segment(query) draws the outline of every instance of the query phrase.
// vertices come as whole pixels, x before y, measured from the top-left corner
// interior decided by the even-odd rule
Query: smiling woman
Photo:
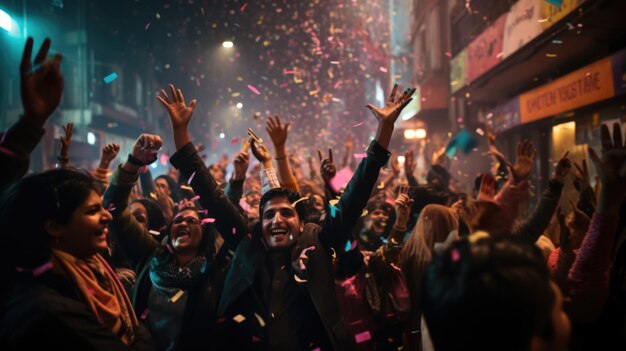
[[[5,192],[0,207],[0,220],[3,230],[2,235],[5,251],[2,255],[5,260],[2,267],[10,279],[2,307],[5,312],[0,322],[1,342],[30,349],[35,343],[70,343],[88,349],[123,349],[132,344],[148,346],[134,313],[128,297],[112,270],[100,254],[107,249],[108,224],[112,218],[111,214],[103,208],[95,183],[86,174],[66,169],[58,169],[25,178],[9,187]]]

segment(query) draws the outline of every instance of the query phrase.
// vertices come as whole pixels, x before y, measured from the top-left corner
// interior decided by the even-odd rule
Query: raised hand
[[[117,155],[120,149],[120,146],[116,144],[110,143],[103,147],[102,152],[101,162],[105,162],[108,165]]]
[[[145,165],[151,164],[156,161],[158,152],[162,145],[162,141],[159,135],[142,134],[136,141],[135,145],[133,147],[131,155],[141,162]]]
[[[586,159],[583,159],[582,164],[582,168],[578,163],[574,163],[575,171],[573,172],[574,178],[574,186],[579,193],[585,190],[583,189],[591,188],[590,177],[588,166]]]
[[[623,141],[619,122],[613,125],[613,139],[611,136],[608,127],[602,124],[601,131],[602,157],[600,158],[594,149],[589,146],[589,154],[596,168],[599,177],[602,183],[598,211],[605,214],[617,214],[626,194],[626,146]]]
[[[60,102],[64,87],[64,79],[60,69],[60,64],[62,60],[62,55],[57,54],[51,59],[46,59],[51,43],[50,39],[45,39],[34,60],[34,67],[31,61],[33,43],[33,39],[29,37],[26,42],[20,66],[20,73],[21,97],[24,110],[24,118],[35,126],[41,127],[58,106]]]
[[[63,130],[65,135],[65,137],[61,136],[60,138],[61,146],[60,154],[60,158],[65,160],[70,158],[69,157],[69,151],[71,144],[73,132],[73,123],[70,122],[63,126]]]
[[[318,149],[318,156],[321,163],[321,167],[320,172],[323,180],[326,184],[335,176],[337,171],[335,165],[333,161],[332,149],[328,149],[328,158],[323,158],[322,152]]]
[[[165,106],[167,110],[174,129],[179,128],[187,128],[192,116],[196,103],[195,99],[191,101],[189,105],[186,104],[182,91],[174,87],[173,84],[169,84],[172,97],[168,96],[164,89],[160,90],[161,95],[156,98]]]
[[[492,132],[491,128],[487,125],[485,126],[486,132],[486,138],[487,138],[489,154],[496,158],[498,162],[506,164],[507,162],[506,158],[498,149],[495,144],[496,136],[496,134]]]
[[[413,151],[409,151],[405,153],[405,160],[404,165],[405,175],[412,175],[414,172],[416,168],[416,164],[414,159],[414,155]]]
[[[245,179],[247,170],[249,166],[249,153],[241,151],[234,157],[233,163],[234,167],[233,180],[241,180]]]
[[[412,205],[413,205],[413,199],[410,199],[407,194],[400,193],[395,201],[395,205],[396,219],[395,225],[400,228],[405,228],[410,218]]]
[[[401,112],[408,104],[412,99],[411,97],[416,89],[412,88],[407,89],[397,97],[396,96],[398,85],[396,82],[393,87],[389,97],[387,101],[383,107],[377,108],[370,104],[366,107],[372,112],[379,122],[379,123],[394,124]]]
[[[555,167],[554,174],[554,179],[562,183],[564,183],[564,179],[570,171],[572,167],[572,162],[568,159],[569,151],[566,151],[562,156],[557,163]]]
[[[534,161],[536,156],[536,151],[531,143],[527,140],[522,140],[524,141],[518,143],[517,148],[517,155],[516,160],[514,165],[508,164],[510,171],[514,178],[516,182],[522,181],[528,178],[532,170]]]
[[[270,117],[268,118],[266,130],[271,139],[275,149],[277,152],[277,157],[283,156],[285,155],[278,155],[278,150],[283,150],[288,136],[288,132],[290,123],[286,123],[282,126],[279,116],[275,115],[274,117]]]
[[[478,196],[478,200],[481,201],[495,202],[495,198],[496,192],[495,186],[496,182],[494,177],[489,174],[484,174],[481,179],[481,182]]]
[[[258,144],[251,137],[250,144],[252,152],[256,159],[266,168],[272,168],[271,154],[267,148],[264,144]]]

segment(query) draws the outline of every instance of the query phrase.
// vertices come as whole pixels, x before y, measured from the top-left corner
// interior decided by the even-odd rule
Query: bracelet
[[[276,157],[274,159],[278,161],[283,160],[287,158],[287,157],[286,153],[285,155]]]
[[[407,231],[407,227],[401,228],[403,227],[398,227],[398,226],[394,224],[393,226],[393,230],[394,229],[400,232],[405,232]]]
[[[128,158],[127,161],[131,164],[140,167],[142,167],[146,165],[146,163],[135,157],[131,154],[128,154]]]

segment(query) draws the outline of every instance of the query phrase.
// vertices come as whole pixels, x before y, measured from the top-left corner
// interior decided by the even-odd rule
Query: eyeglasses
[[[176,217],[175,217],[173,221],[174,224],[181,224],[183,221],[190,225],[198,225],[200,224],[200,220],[197,218],[189,216],[186,217],[180,216]]]

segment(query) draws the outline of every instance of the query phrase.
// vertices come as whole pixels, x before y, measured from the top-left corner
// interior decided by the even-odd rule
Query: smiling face
[[[267,201],[263,209],[262,218],[262,233],[264,241],[270,249],[288,249],[292,247],[298,239],[304,227],[296,211],[291,205],[287,197],[283,196],[277,196]]]
[[[102,201],[100,197],[93,189],[85,200],[72,214],[68,222],[64,225],[54,224],[49,232],[56,239],[53,245],[53,248],[66,252],[80,259],[85,259],[107,248],[108,223],[112,221],[112,216],[102,205]]]
[[[379,236],[384,234],[387,223],[388,219],[389,221],[389,216],[387,212],[382,209],[378,208],[368,213],[368,215],[372,222],[371,231],[375,234]]]
[[[197,252],[202,238],[203,232],[200,219],[196,211],[190,209],[186,209],[179,213],[173,220],[170,231],[169,238],[175,251],[182,253],[188,253]]]

